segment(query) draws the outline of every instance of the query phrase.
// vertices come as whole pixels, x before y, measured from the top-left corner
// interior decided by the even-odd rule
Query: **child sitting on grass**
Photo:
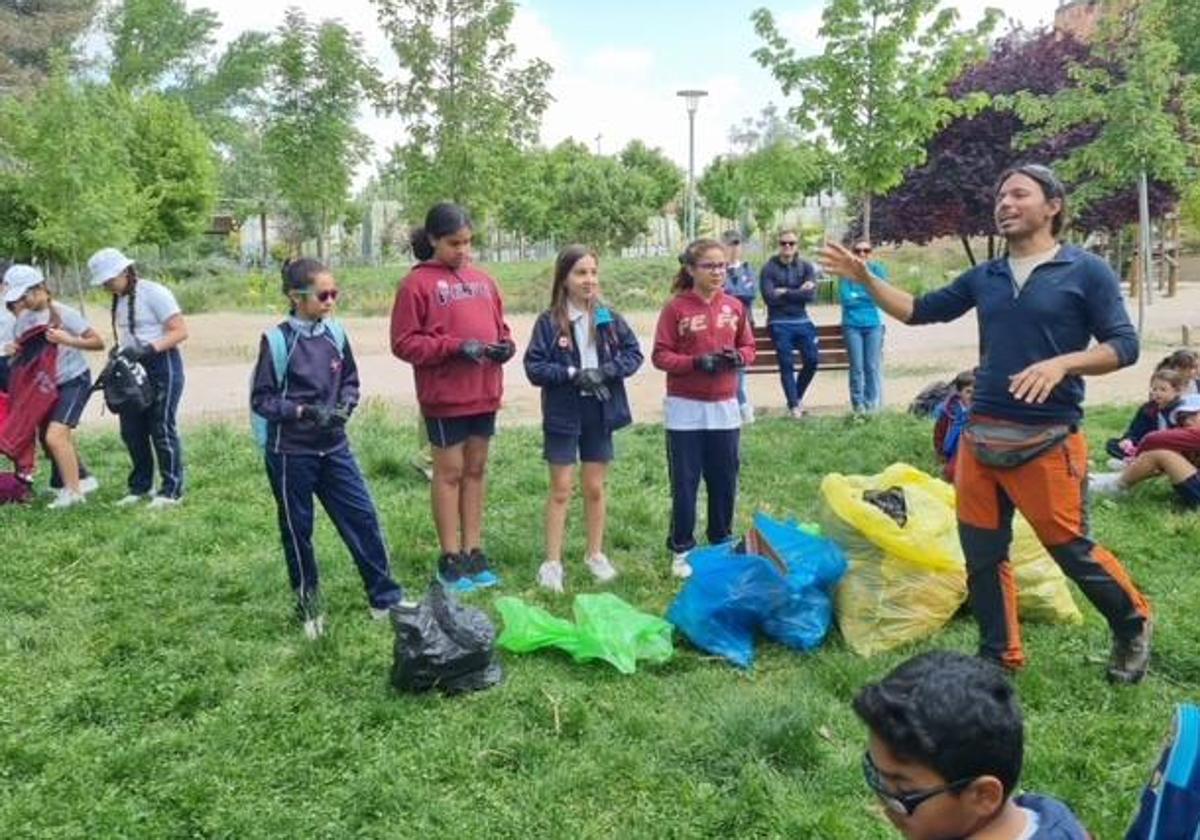
[[[1166,475],[1172,483],[1177,502],[1187,510],[1200,508],[1200,477],[1196,468],[1200,461],[1200,394],[1190,394],[1182,399],[1170,416],[1171,429],[1150,433],[1143,438],[1132,460],[1119,472],[1095,474],[1090,478],[1089,485],[1092,492],[1100,494],[1120,494],[1145,480],[1161,474]]]
[[[1066,805],[1050,797],[1030,794],[1015,795],[1023,763],[1023,721],[1014,686],[998,666],[977,657],[946,651],[932,651],[907,660],[878,682],[866,685],[853,700],[853,709],[869,730],[868,745],[862,760],[867,785],[879,799],[889,820],[907,840],[984,840],[1088,840],[1089,835]]]
[[[961,434],[966,425],[973,399],[975,380],[974,370],[960,372],[953,381],[953,392],[934,411],[935,422],[933,437],[935,453],[943,465],[943,477],[949,482],[953,483],[956,460]]]
[[[1200,354],[1193,350],[1181,349],[1173,352],[1162,360],[1158,367],[1176,370],[1183,374],[1186,380],[1185,393],[1200,393]]]
[[[1122,437],[1109,439],[1104,448],[1111,458],[1109,465],[1112,469],[1123,469],[1127,460],[1133,457],[1142,439],[1151,432],[1165,430],[1170,427],[1169,418],[1170,414],[1193,383],[1185,371],[1174,369],[1169,366],[1171,356],[1161,362],[1151,377],[1149,401],[1140,406]]]

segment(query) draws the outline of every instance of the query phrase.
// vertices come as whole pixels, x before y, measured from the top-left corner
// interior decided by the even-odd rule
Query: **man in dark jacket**
[[[808,316],[806,305],[815,299],[817,273],[814,265],[798,256],[799,238],[794,230],[784,230],[779,237],[779,252],[764,265],[760,274],[760,287],[768,314],[767,327],[777,351],[781,381],[789,413],[797,419],[803,416],[802,400],[818,368],[818,343],[816,327]],[[798,373],[795,369],[794,354],[797,350],[801,355],[801,367]]]

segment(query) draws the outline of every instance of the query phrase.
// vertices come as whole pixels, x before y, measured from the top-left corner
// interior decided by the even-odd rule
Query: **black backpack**
[[[143,365],[129,360],[119,354],[119,336],[116,324],[116,313],[117,301],[114,297],[111,315],[114,344],[108,363],[98,378],[92,390],[102,390],[105,403],[109,411],[116,414],[145,412],[153,405],[156,397],[155,387]],[[135,330],[135,322],[133,294],[132,289],[129,296],[129,330],[132,335]]]

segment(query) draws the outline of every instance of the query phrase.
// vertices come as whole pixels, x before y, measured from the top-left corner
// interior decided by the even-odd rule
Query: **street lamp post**
[[[709,95],[703,90],[689,89],[676,92],[678,96],[684,98],[689,118],[689,151],[688,178],[685,220],[686,234],[689,242],[694,240],[696,236],[696,222],[694,160],[694,121],[700,98]]]

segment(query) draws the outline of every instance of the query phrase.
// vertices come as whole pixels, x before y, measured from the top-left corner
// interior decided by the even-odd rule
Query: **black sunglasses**
[[[911,817],[921,804],[941,794],[960,792],[972,783],[976,777],[962,779],[934,788],[903,794],[893,792],[884,787],[879,769],[874,763],[868,751],[863,753],[862,768],[866,784],[889,811],[898,815]]]
[[[858,254],[869,254],[873,252],[871,248],[858,247],[853,249],[853,253]]]
[[[302,296],[311,296],[323,303],[337,300],[339,296],[339,290],[335,289],[316,292],[307,289],[299,291]]]
[[[798,245],[798,241],[794,240],[779,240],[779,245],[782,247],[794,247]]]

